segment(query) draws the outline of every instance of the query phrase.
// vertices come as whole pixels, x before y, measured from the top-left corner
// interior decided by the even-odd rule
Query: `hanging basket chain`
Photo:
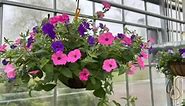
[[[75,20],[77,20],[80,15],[80,14],[79,1],[80,0],[76,0],[77,4],[75,15]]]

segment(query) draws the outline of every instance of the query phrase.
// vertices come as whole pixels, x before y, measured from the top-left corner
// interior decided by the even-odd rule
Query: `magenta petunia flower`
[[[110,44],[111,46],[114,40],[114,35],[113,37],[112,33],[108,32],[106,33],[101,34],[98,38],[98,42],[103,45],[109,46]]]
[[[11,71],[7,73],[7,78],[10,79],[14,79],[16,76],[16,72],[15,71]]]
[[[141,56],[145,59],[149,58],[148,57],[148,55],[144,50],[142,51],[141,52]]]
[[[29,72],[29,74],[34,75],[35,75],[41,71],[38,70],[33,70]]]
[[[68,62],[74,63],[79,59],[81,58],[81,53],[79,49],[75,49],[75,50],[69,52],[68,55]]]
[[[5,52],[6,50],[7,45],[3,44],[4,45],[0,45],[0,52]]]
[[[14,79],[16,76],[16,71],[15,73],[16,68],[12,65],[14,64],[8,64],[4,67],[4,71],[6,74],[8,79]]]
[[[14,70],[16,69],[13,64],[7,64],[4,68],[4,72],[7,73],[12,71],[16,71]]]
[[[69,16],[68,15],[64,13],[65,14],[61,15],[55,16],[49,19],[49,22],[54,25],[56,25],[58,23],[62,23],[62,24],[70,22],[69,21]]]
[[[103,2],[102,3],[104,7],[104,9],[108,10],[112,7],[111,6],[108,2],[105,1]]]
[[[15,45],[17,46],[21,44],[21,39],[19,38],[18,37],[15,41]]]
[[[107,59],[105,60],[104,60],[102,68],[107,72],[111,72],[118,67],[115,59]]]
[[[136,65],[131,65],[131,66],[128,72],[128,75],[134,75],[137,71],[136,67],[134,66]]]
[[[87,68],[83,68],[83,69],[79,74],[79,76],[80,80],[85,81],[87,81],[89,79],[90,73],[88,69]]]
[[[68,60],[66,53],[65,55],[62,51],[58,51],[52,55],[52,60],[55,66],[56,65],[65,65],[67,62],[67,58]]]
[[[126,45],[131,45],[132,43],[132,39],[126,36],[124,36],[123,40],[121,42]]]
[[[137,61],[140,67],[143,68],[145,67],[143,66],[145,66],[143,57],[138,56]]]
[[[101,11],[97,11],[96,13],[98,18],[101,19],[105,16],[103,12]]]

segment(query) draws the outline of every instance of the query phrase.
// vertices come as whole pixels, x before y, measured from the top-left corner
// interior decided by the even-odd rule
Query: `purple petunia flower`
[[[27,45],[28,49],[30,47],[34,40],[31,36],[30,38],[28,38]]]
[[[132,35],[131,38],[132,41],[135,39],[136,35]]]
[[[62,42],[63,41],[55,41],[57,42],[53,42],[51,46],[54,52],[56,53],[58,51],[64,51],[64,46]]]
[[[88,42],[90,46],[93,46],[95,43],[95,38],[93,36],[89,36],[88,38]]]
[[[119,39],[123,39],[125,36],[125,35],[121,33],[117,33],[119,34],[117,35]]]
[[[34,26],[36,27],[33,27],[32,31],[33,29],[33,33],[38,33],[38,26]]]
[[[11,49],[15,49],[17,46],[13,44],[13,45],[10,46]]]
[[[179,49],[179,53],[181,54],[185,53],[185,49],[183,48],[184,49]]]
[[[167,52],[170,54],[173,54],[174,52],[172,48],[169,48]]]
[[[6,65],[10,62],[9,61],[8,62],[5,58],[3,61],[2,59],[2,64],[5,65]]]
[[[104,29],[104,25],[101,23],[99,23],[99,27],[102,29]]]
[[[56,33],[54,31],[54,26],[52,24],[48,23],[47,23],[43,25],[42,30],[44,33],[45,34],[47,34],[51,39],[55,39],[56,37]]]
[[[88,31],[86,30],[91,28],[90,27],[89,22],[88,24],[85,20],[82,24],[80,24],[79,28],[78,26],[78,31],[82,37],[86,34],[84,33]]]

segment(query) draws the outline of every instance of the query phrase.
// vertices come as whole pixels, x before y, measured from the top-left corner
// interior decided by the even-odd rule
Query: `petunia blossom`
[[[2,62],[3,65],[6,65],[10,62],[5,59],[3,59]]]
[[[7,73],[7,78],[11,80],[11,79],[15,79],[16,75],[16,72],[15,71],[11,71]]]
[[[51,58],[55,66],[56,65],[65,65],[66,64],[68,59],[66,54],[65,54],[61,51],[57,51],[57,52],[53,54]]]
[[[75,50],[69,52],[68,55],[68,62],[74,63],[81,58],[81,53],[79,49],[75,49]]]
[[[104,9],[109,10],[111,7],[110,3],[109,3],[105,1],[103,2],[102,3],[104,7]]]
[[[4,68],[4,72],[7,73],[12,71],[16,71],[14,70],[16,69],[13,64],[7,64]]]
[[[6,74],[8,79],[14,79],[16,76],[16,71],[15,73],[16,68],[12,65],[14,64],[8,64],[4,67],[4,71]]]
[[[137,71],[136,67],[134,66],[136,65],[131,65],[129,71],[128,70],[128,75],[134,75]]]
[[[63,41],[56,41],[52,43],[51,48],[52,48],[54,52],[60,51],[64,51],[64,46],[62,42]]]
[[[107,59],[105,60],[104,60],[102,68],[104,69],[102,70],[105,70],[107,72],[111,72],[118,67],[118,66],[115,59]]]
[[[95,38],[92,36],[88,36],[88,42],[90,46],[93,46],[96,42],[95,43]]]
[[[132,43],[132,42],[131,38],[130,38],[126,36],[124,36],[123,40],[121,42],[126,45],[131,45]]]
[[[98,42],[102,45],[108,46],[113,44],[114,39],[115,39],[113,35],[111,34],[113,33],[108,32],[106,33],[101,34],[98,38]]]
[[[50,23],[46,23],[42,26],[42,30],[44,34],[48,35],[51,39],[55,39],[56,38],[56,34],[54,30],[54,26]]]
[[[185,58],[185,53],[181,54],[181,57],[184,58]]]
[[[83,68],[83,69],[79,74],[79,76],[80,80],[85,81],[87,81],[89,79],[90,73],[88,69],[87,68]]]
[[[18,38],[16,39],[14,44],[17,46],[21,44],[21,40],[22,39]]]
[[[4,45],[0,45],[0,52],[5,52],[6,50],[7,45],[3,44]]]
[[[142,51],[141,52],[141,56],[145,59],[149,58],[148,57],[148,55],[144,50]]]
[[[29,74],[34,75],[35,75],[41,71],[38,70],[33,70],[29,72]]]
[[[101,11],[97,11],[96,13],[98,18],[101,19],[105,16],[103,12]]]
[[[145,66],[143,57],[138,56],[137,58],[137,62],[141,68],[145,68],[143,67]]]
[[[56,25],[58,23],[62,23],[62,24],[70,22],[69,21],[69,16],[65,13],[62,15],[55,16],[49,19],[49,22],[54,25]]]

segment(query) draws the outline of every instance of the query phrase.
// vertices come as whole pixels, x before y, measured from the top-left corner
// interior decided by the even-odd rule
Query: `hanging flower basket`
[[[27,84],[30,91],[35,90],[42,90],[49,91],[53,89],[57,84],[58,79],[65,85],[71,88],[85,88],[88,90],[92,90],[94,95],[102,99],[101,103],[108,102],[106,96],[113,93],[112,81],[112,77],[114,77],[112,73],[116,72],[120,75],[128,71],[128,74],[133,74],[136,72],[136,68],[134,64],[137,62],[141,68],[144,68],[144,61],[147,57],[145,50],[148,49],[149,41],[144,43],[142,37],[138,36],[138,35],[127,30],[125,34],[119,32],[117,35],[113,35],[105,24],[101,23],[95,25],[93,21],[95,21],[100,18],[103,18],[105,13],[109,10],[111,6],[106,2],[104,2],[102,11],[98,11],[94,17],[93,15],[93,20],[81,19],[76,18],[71,22],[68,15],[64,14],[52,17],[45,18],[40,25],[34,27],[32,30],[25,33],[21,33],[19,38],[14,41],[4,38],[5,44],[0,46],[0,50],[2,62],[4,66],[4,73],[9,81],[18,80],[16,85],[21,85],[23,83]],[[8,45],[11,49],[6,49]]]
[[[170,66],[171,69],[173,74],[176,76],[185,76],[185,62],[182,63],[182,62],[177,63],[179,62],[173,62],[175,63],[171,63]]]

